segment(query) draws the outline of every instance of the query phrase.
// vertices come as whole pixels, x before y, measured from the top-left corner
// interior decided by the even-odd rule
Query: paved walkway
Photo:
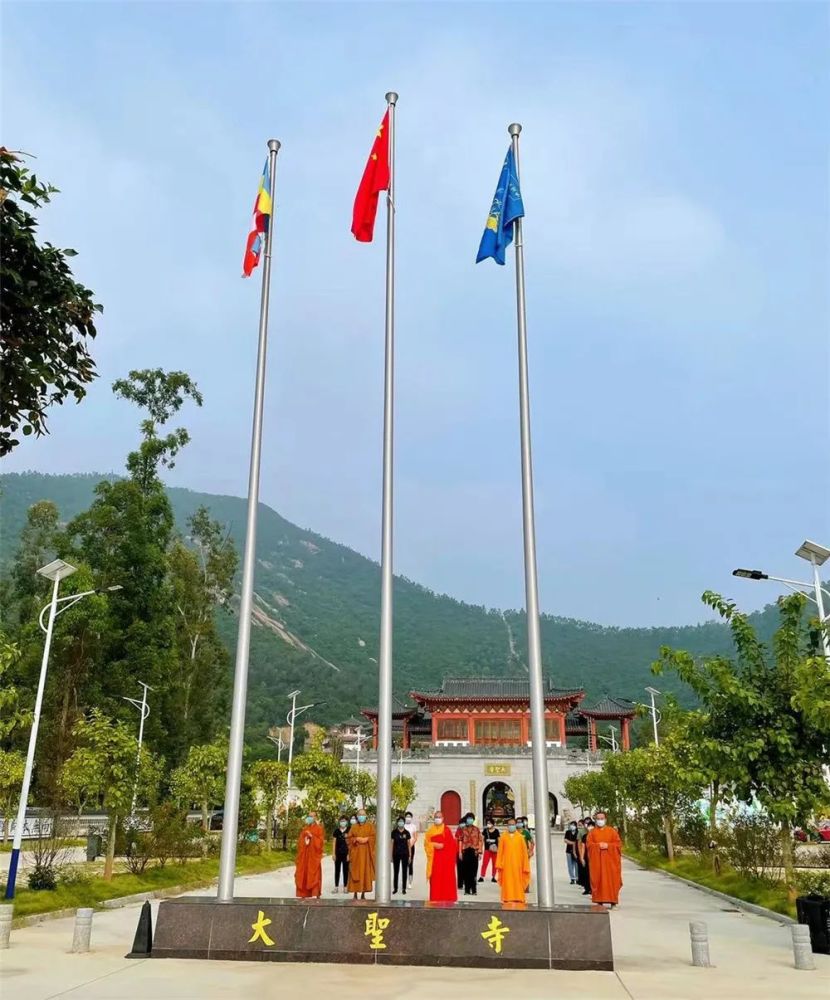
[[[771,920],[732,910],[728,904],[663,876],[625,863],[622,904],[611,916],[617,971],[613,973],[518,971],[444,968],[409,968],[168,960],[126,961],[138,918],[138,906],[95,913],[91,953],[71,955],[72,919],[58,920],[12,931],[12,948],[0,954],[0,997],[4,1000],[231,1000],[327,994],[340,1000],[422,1000],[464,992],[477,996],[518,995],[524,1000],[634,1000],[744,1000],[796,1000],[830,996],[830,957],[816,955],[816,972],[793,970],[790,929]],[[237,896],[293,895],[293,869],[237,879]],[[708,923],[711,955],[715,968],[698,970],[690,965],[688,921],[700,918]],[[568,885],[560,839],[555,840],[557,902],[582,902],[578,888]],[[424,898],[423,857],[419,852],[413,898]],[[487,882],[480,886],[482,899],[497,899],[497,886]],[[324,872],[330,881],[331,861],[326,860]]]

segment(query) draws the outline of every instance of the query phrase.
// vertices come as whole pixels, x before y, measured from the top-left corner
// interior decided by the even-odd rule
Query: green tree
[[[20,658],[20,651],[17,645],[9,641],[5,633],[0,629],[0,743],[6,742],[16,729],[29,724],[31,720],[31,712],[20,707],[20,691],[8,680],[7,676],[13,666]]]
[[[224,708],[223,694],[227,693],[229,655],[216,630],[216,615],[228,607],[237,561],[236,551],[219,523],[211,519],[208,509],[202,506],[188,520],[188,544],[183,540],[175,540],[169,555],[169,564],[175,613],[176,671],[169,692],[169,712],[180,720],[177,732],[180,742],[178,756],[182,755],[185,747],[212,737],[220,720],[219,710]]]
[[[101,706],[114,715],[126,713],[122,696],[133,689],[137,678],[155,689],[158,708],[149,715],[144,736],[170,760],[181,748],[176,732],[180,721],[176,699],[167,697],[176,674],[175,614],[168,558],[173,536],[173,512],[158,473],[161,465],[171,466],[173,458],[188,439],[187,432],[181,428],[164,437],[159,428],[191,397],[200,406],[202,397],[186,373],[156,370],[132,371],[128,379],[113,383],[116,394],[143,407],[148,415],[141,423],[142,441],[127,459],[129,479],[98,483],[92,507],[72,520],[65,530],[72,555],[89,563],[101,586],[119,584],[124,588],[110,598],[109,617],[94,686],[90,690],[91,703]]]
[[[218,739],[211,743],[191,747],[183,764],[171,773],[170,782],[171,793],[176,800],[185,805],[198,804],[202,814],[202,828],[207,832],[209,825],[209,809],[211,805],[221,801],[224,793],[228,751],[228,740]]]
[[[673,670],[694,691],[707,718],[698,733],[709,759],[717,759],[720,778],[742,802],[759,804],[780,827],[786,881],[791,898],[796,892],[791,828],[808,823],[816,812],[826,807],[830,798],[822,767],[826,760],[825,736],[803,704],[803,683],[811,648],[804,613],[806,599],[800,594],[778,599],[780,621],[769,648],[762,643],[747,616],[738,611],[734,603],[708,591],[702,599],[729,624],[736,656],[717,656],[698,660],[686,652],[663,647],[654,671]]]
[[[397,776],[392,780],[391,787],[391,796],[393,809],[397,814],[404,813],[410,807],[416,796],[416,779],[409,776]]]
[[[266,849],[270,852],[272,845],[272,833],[275,819],[279,809],[284,800],[287,789],[287,764],[280,761],[264,759],[253,762],[250,768],[251,781],[255,790],[262,798],[266,814]]]
[[[108,843],[104,872],[104,880],[112,879],[115,851],[116,831],[119,820],[127,815],[130,809],[135,788],[139,799],[151,803],[155,797],[162,771],[162,762],[143,746],[139,756],[137,739],[124,723],[106,718],[99,710],[93,709],[87,718],[80,718],[73,729],[78,746],[63,766],[61,785],[68,799],[93,801],[98,800],[109,815]]]
[[[0,147],[0,242],[4,248],[0,265],[0,365],[3,371],[3,391],[0,395],[0,456],[9,453],[19,442],[16,434],[21,428],[24,435],[47,433],[46,410],[72,396],[79,402],[86,395],[86,386],[96,377],[95,364],[89,352],[89,339],[96,337],[95,315],[102,307],[93,301],[93,293],[74,279],[66,259],[75,256],[75,251],[37,242],[37,219],[32,212],[47,204],[57,189],[39,181],[15,153]]]
[[[19,804],[21,788],[24,774],[25,760],[24,755],[17,751],[8,751],[0,749],[0,809],[3,815],[2,843],[7,844],[11,816],[16,812]]]

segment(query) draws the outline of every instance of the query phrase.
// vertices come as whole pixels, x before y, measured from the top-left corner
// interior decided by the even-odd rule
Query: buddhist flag
[[[272,210],[270,191],[270,173],[269,164],[266,160],[254,205],[251,229],[248,236],[243,263],[243,277],[249,277],[259,262],[264,237],[267,232]]]
[[[389,146],[388,127],[389,111],[387,111],[378,130],[355,198],[351,231],[359,242],[372,242],[380,190],[388,190],[390,177],[389,162]]]
[[[499,179],[475,263],[491,258],[501,265],[505,265],[505,252],[513,239],[513,223],[525,215],[512,146],[508,151]]]

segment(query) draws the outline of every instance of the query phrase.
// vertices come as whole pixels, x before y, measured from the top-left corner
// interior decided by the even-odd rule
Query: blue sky
[[[5,3],[2,48],[4,144],[37,154],[36,171],[63,190],[41,219],[43,236],[79,251],[74,270],[106,306],[95,351],[101,377],[83,404],[52,411],[50,437],[21,445],[5,467],[61,472],[119,470],[137,435],[137,413],[111,396],[109,383],[132,367],[186,368],[206,394],[202,411],[181,411],[194,439],[170,476],[171,483],[240,496],[246,489],[259,284],[240,280],[242,252],[268,136],[281,139],[261,499],[294,521],[377,557],[379,545],[384,246],[356,244],[349,233],[352,200],[389,89],[399,90],[396,493],[396,571],[459,598],[501,607],[523,604],[513,267],[473,262],[514,119],[520,121],[541,601],[546,612],[616,624],[682,623],[705,619],[698,595],[713,587],[754,608],[775,596],[771,587],[732,580],[734,565],[756,565],[782,575],[805,575],[793,552],[804,537],[830,540],[827,109],[830,88],[828,12],[822,4],[201,4]]]

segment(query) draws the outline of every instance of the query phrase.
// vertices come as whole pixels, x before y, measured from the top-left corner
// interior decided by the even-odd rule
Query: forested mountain
[[[262,504],[258,524],[255,627],[252,632],[248,720],[249,741],[257,741],[269,726],[284,720],[287,707],[286,693],[300,687],[304,701],[324,703],[307,714],[307,719],[326,723],[344,719],[363,706],[376,704],[380,569],[376,563],[346,547],[293,524]],[[433,592],[399,576],[395,580],[395,693],[402,700],[411,688],[438,686],[444,676],[519,676],[525,671],[526,637],[523,613],[473,606]],[[730,651],[731,644],[724,625],[717,623],[671,628],[614,628],[546,615],[542,622],[544,668],[559,686],[585,686],[589,702],[605,693],[640,700],[651,677],[649,668],[663,643],[700,654]],[[100,475],[55,476],[27,473],[0,476],[2,523],[0,565],[9,567],[29,506],[44,498],[55,502],[65,522],[90,506]],[[170,488],[168,492],[179,531],[186,534],[186,521],[202,506],[228,531],[240,554],[244,543],[246,504],[243,499]],[[232,653],[235,645],[236,616],[220,615],[217,627]],[[754,617],[763,637],[772,634],[778,614],[772,606]],[[674,677],[662,677],[659,687],[670,691],[676,684]]]

